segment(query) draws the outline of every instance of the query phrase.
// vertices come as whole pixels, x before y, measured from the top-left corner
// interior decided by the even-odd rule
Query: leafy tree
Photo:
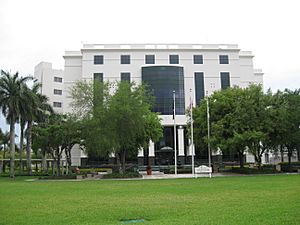
[[[288,155],[288,160],[290,169],[291,167],[291,158],[296,149],[299,157],[300,141],[300,89],[293,91],[286,89],[283,94],[285,101],[284,107],[286,110],[286,117],[287,121],[285,129],[286,132],[282,140],[284,142]]]
[[[240,166],[243,167],[243,157],[246,147],[254,156],[260,168],[261,162],[261,158],[264,153],[273,146],[272,140],[270,135],[276,127],[276,121],[277,117],[275,113],[271,114],[271,104],[272,94],[270,93],[264,94],[261,86],[252,85],[250,87],[243,89],[236,87],[216,92],[209,98],[210,103],[211,143],[213,148],[219,148],[224,152],[233,152],[239,154]],[[207,143],[207,123],[206,104],[203,102],[196,108],[194,113],[196,144],[204,147]]]
[[[70,172],[71,170],[71,151],[73,147],[77,144],[81,145],[81,130],[82,123],[79,121],[77,119],[74,115],[70,114],[67,115],[66,114],[62,124],[61,125],[64,132],[61,148],[64,150],[66,156],[68,169],[67,171]]]
[[[239,108],[238,104],[241,99],[243,90],[239,88],[235,87],[233,88],[228,88],[219,92],[215,92],[209,99],[210,114],[211,136],[210,140],[211,146],[214,150],[220,148],[223,153],[237,153],[239,157],[240,162],[240,166],[243,167],[243,157],[245,149],[245,143],[244,138],[241,134],[243,128],[238,124],[236,120],[239,113]],[[205,98],[194,110],[194,131],[195,143],[198,149],[202,149],[207,151],[207,103]]]
[[[88,85],[77,87],[76,91],[72,92],[78,93],[72,96],[77,107],[87,109],[88,114],[92,116],[85,120],[86,128],[83,132],[85,141],[85,146],[88,153],[107,155],[111,153],[115,153],[120,170],[123,174],[125,171],[126,156],[130,155],[137,155],[139,149],[148,145],[145,143],[151,139],[155,142],[162,134],[160,121],[155,113],[151,113],[152,100],[143,86],[137,86],[128,82],[121,82],[113,84],[102,84],[95,81],[92,85]],[[85,101],[76,98],[86,95],[81,93],[85,88],[90,89],[84,93],[94,93],[88,97],[90,104],[80,104]],[[111,91],[110,87],[114,87],[114,93],[110,96]]]
[[[15,177],[15,125],[19,118],[25,101],[29,103],[29,98],[28,100],[24,94],[23,96],[24,90],[26,87],[26,82],[32,78],[30,77],[26,77],[20,78],[18,73],[12,75],[8,72],[1,71],[0,86],[0,107],[2,108],[2,112],[10,126],[10,177],[13,178]]]

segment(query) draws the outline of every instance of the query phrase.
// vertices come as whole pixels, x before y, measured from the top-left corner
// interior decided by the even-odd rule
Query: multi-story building
[[[198,104],[200,100],[216,91],[232,86],[246,87],[251,84],[263,84],[263,72],[253,68],[253,54],[248,51],[241,51],[237,45],[231,44],[227,45],[209,44],[136,44],[129,45],[109,44],[85,44],[80,51],[66,51],[64,56],[65,64],[63,79],[62,100],[55,98],[56,87],[49,83],[45,85],[51,89],[46,93],[54,103],[59,101],[63,112],[71,112],[70,104],[71,100],[68,96],[68,91],[77,80],[90,80],[99,79],[103,81],[115,81],[128,80],[137,84],[146,83],[150,86],[156,99],[153,110],[160,113],[164,130],[164,138],[157,143],[151,142],[148,151],[140,150],[139,155],[140,159],[144,158],[146,152],[152,164],[172,164],[174,152],[174,133],[176,134],[177,142],[178,157],[181,163],[185,163],[191,154],[188,141],[186,137],[186,129],[187,119],[185,112],[190,103],[190,99],[193,99],[193,105]],[[174,89],[176,98],[176,133],[173,128],[173,93]],[[39,64],[36,68],[37,74],[43,74],[43,65]],[[38,79],[44,84],[46,76],[39,75]],[[52,74],[52,78],[48,78],[53,83],[54,79]]]
[[[63,113],[64,90],[64,80],[63,82],[64,75],[64,71],[62,70],[54,69],[52,68],[52,64],[47,62],[40,62],[34,69],[34,76],[42,85],[41,89],[41,93],[47,96],[48,96],[49,100],[50,103],[55,110],[55,111],[59,113]]]

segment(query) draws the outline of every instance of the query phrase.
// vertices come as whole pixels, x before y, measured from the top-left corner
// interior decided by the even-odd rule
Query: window
[[[219,63],[222,64],[229,64],[229,59],[228,55],[219,55]]]
[[[95,55],[94,58],[94,64],[103,64],[103,55]]]
[[[54,89],[54,95],[62,95],[62,90],[56,89]]]
[[[204,99],[205,94],[204,91],[204,73],[202,72],[195,72],[194,74],[195,88],[196,100],[196,104],[199,104],[202,99]]]
[[[94,81],[103,82],[103,73],[94,73],[93,77],[94,75]]]
[[[179,64],[179,55],[169,55],[169,63],[172,64]]]
[[[151,93],[155,98],[153,106],[152,111],[158,112],[162,115],[173,115],[173,92],[175,89],[176,99],[176,115],[185,115],[185,107],[184,74],[184,68],[179,66],[148,66],[146,67],[142,67],[142,82],[148,86]]]
[[[130,82],[130,73],[128,72],[124,72],[122,73],[121,74],[121,81],[125,81]]]
[[[145,64],[155,64],[155,55],[145,55]]]
[[[203,56],[201,55],[194,55],[193,60],[194,58],[194,64],[203,64]]]
[[[54,82],[57,82],[62,83],[62,78],[61,77],[57,77],[55,76],[54,78]]]
[[[62,102],[53,102],[53,107],[60,108],[62,107]]]
[[[221,89],[225,89],[229,87],[230,87],[230,73],[228,72],[222,72],[220,73],[221,81]]]
[[[130,55],[121,55],[121,64],[130,64]]]

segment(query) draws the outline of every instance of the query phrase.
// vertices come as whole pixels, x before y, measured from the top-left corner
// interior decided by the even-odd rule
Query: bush
[[[192,168],[178,168],[177,171],[178,174],[183,174],[192,173]],[[167,172],[164,173],[175,174],[175,168],[172,168]]]
[[[50,180],[65,179],[76,179],[76,175],[64,175],[60,176],[42,176],[37,179],[44,180]]]
[[[226,172],[230,172],[244,174],[269,174],[278,173],[278,171],[276,171],[274,167],[264,167],[266,168],[262,167],[261,169],[255,168],[249,168],[246,167],[242,168],[231,168],[230,170],[226,170]]]
[[[86,174],[94,173],[103,172],[110,172],[113,170],[110,168],[81,168],[80,170],[80,174],[83,174],[81,175]]]
[[[128,172],[123,174],[117,173],[105,174],[103,177],[103,179],[108,179],[123,178],[138,178],[143,177],[137,172]]]
[[[297,162],[291,162],[291,167],[289,167],[289,163],[288,162],[284,162],[278,164],[281,165],[281,170],[284,172],[297,172],[298,169],[300,169],[300,163],[299,161]]]

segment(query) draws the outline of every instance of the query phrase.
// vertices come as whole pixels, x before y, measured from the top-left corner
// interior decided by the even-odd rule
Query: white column
[[[184,156],[184,130],[182,126],[179,126],[178,131],[178,155],[180,156]]]
[[[149,155],[150,157],[154,157],[155,155],[154,147],[154,143],[151,139],[149,145]]]
[[[138,153],[138,157],[144,157],[144,149],[142,148],[140,148]]]

